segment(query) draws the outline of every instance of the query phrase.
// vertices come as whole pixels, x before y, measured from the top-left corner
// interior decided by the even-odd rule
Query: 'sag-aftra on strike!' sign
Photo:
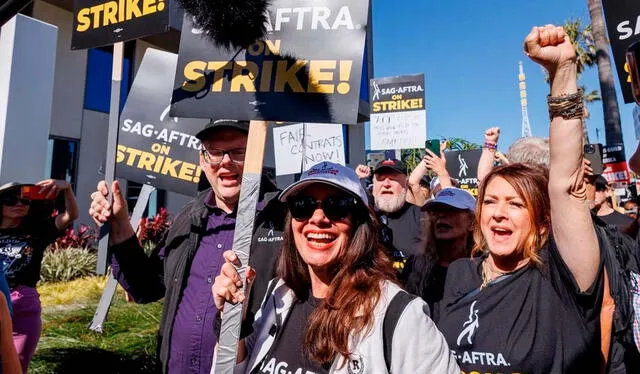
[[[241,120],[268,120],[290,122],[334,123],[355,124],[357,120],[369,4],[368,0],[273,0],[268,11],[265,38],[242,50],[231,50],[213,45],[203,31],[195,27],[187,13],[183,23],[173,99],[172,115],[180,117],[231,118]]]

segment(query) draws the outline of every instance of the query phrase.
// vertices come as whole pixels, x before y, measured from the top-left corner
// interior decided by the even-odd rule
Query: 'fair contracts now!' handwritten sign
[[[273,127],[273,135],[276,171],[276,175],[283,175],[301,173],[316,164],[323,161],[329,161],[345,165],[345,155],[343,133],[343,125],[335,124],[298,123],[292,125]]]
[[[371,80],[370,92],[371,102],[370,124],[371,150],[405,149],[418,148],[423,148],[426,140],[426,119],[424,81],[424,75],[419,75],[392,77]]]

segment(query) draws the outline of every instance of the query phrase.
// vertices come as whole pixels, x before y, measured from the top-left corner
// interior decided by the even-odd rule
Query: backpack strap
[[[604,284],[602,306],[600,315],[601,331],[601,352],[602,356],[601,369],[601,373],[606,373],[608,364],[611,345],[612,328],[613,322],[613,317],[616,306],[615,301],[611,295],[608,273],[605,266],[603,270]]]
[[[410,294],[404,291],[399,291],[391,300],[387,308],[383,322],[383,342],[384,358],[387,368],[387,372],[391,373],[392,344],[393,336],[400,317],[408,304],[419,296]]]

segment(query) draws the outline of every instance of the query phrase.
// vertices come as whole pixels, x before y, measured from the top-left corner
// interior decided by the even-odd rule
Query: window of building
[[[47,164],[49,168],[46,173],[46,177],[61,180],[65,180],[71,184],[74,191],[76,190],[77,182],[77,174],[78,156],[79,152],[78,147],[79,146],[78,141],[60,138],[51,138],[48,143]]]
[[[150,195],[148,203],[143,214],[143,217],[153,217],[158,213],[159,209],[166,206],[166,191],[157,189]],[[129,213],[131,214],[138,200],[142,188],[142,184],[130,181],[127,181],[126,195]]]
[[[110,102],[112,75],[113,56],[113,46],[88,49],[87,62],[87,69],[85,87],[84,107],[85,109],[108,113],[110,109]],[[125,43],[123,63],[123,72],[121,84],[120,101],[120,110],[124,108],[125,101],[128,94],[131,83],[133,71],[133,65],[135,42]]]

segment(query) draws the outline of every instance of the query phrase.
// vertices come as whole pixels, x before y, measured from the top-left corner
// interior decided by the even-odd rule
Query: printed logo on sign
[[[380,95],[381,91],[377,82],[373,81],[372,80],[372,85],[374,89],[372,100],[375,101],[380,99]]]
[[[364,362],[361,356],[357,355],[351,355],[353,356],[349,358],[348,365],[348,370],[349,374],[362,374],[366,371],[365,370]]]
[[[467,174],[468,166],[465,160],[462,156],[462,154],[458,154],[459,166],[460,164],[459,169],[458,176],[460,177],[465,176],[466,178]]]
[[[479,310],[474,308],[477,302],[477,300],[472,303],[470,307],[468,320],[463,324],[464,329],[462,331],[459,335],[457,339],[457,345],[460,346],[462,339],[466,337],[466,340],[469,345],[471,345],[473,336],[479,326],[479,319],[478,314]]]

